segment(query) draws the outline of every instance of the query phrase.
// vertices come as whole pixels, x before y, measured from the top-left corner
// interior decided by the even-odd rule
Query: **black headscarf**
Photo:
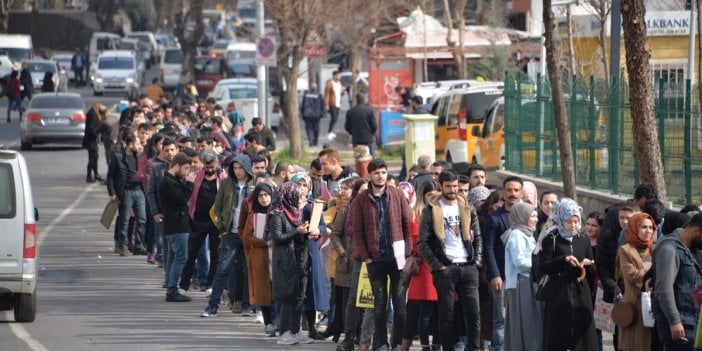
[[[265,183],[261,183],[255,187],[250,196],[250,202],[252,206],[253,213],[262,213],[264,214],[268,212],[270,205],[265,207],[261,205],[258,200],[258,195],[262,192],[268,193],[272,199],[273,195],[273,189],[269,184]]]

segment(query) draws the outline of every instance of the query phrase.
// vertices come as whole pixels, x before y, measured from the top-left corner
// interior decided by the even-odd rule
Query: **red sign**
[[[369,89],[370,97],[369,101],[371,105],[381,109],[389,108],[393,109],[401,107],[401,98],[394,88],[399,86],[411,88],[414,84],[413,61],[409,59],[393,60],[380,60],[370,59],[369,64],[370,68],[369,73]]]
[[[305,55],[309,58],[322,58],[326,57],[326,53],[325,46],[323,45],[306,45],[305,48]]]

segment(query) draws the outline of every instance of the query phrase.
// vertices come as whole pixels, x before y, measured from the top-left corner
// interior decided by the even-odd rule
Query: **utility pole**
[[[267,74],[266,67],[262,65],[257,65],[257,77],[258,99],[258,116],[263,122],[265,126],[270,126],[267,108]],[[265,35],[265,19],[264,0],[257,0],[256,5],[257,27],[257,36],[260,38]]]

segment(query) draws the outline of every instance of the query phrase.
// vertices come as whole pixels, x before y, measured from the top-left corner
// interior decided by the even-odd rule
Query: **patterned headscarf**
[[[518,230],[528,236],[533,236],[533,231],[528,227],[528,223],[533,212],[535,207],[525,202],[521,202],[514,205],[510,208],[509,215],[509,219],[510,227],[502,234],[501,238],[504,244],[508,240],[510,233],[514,230]]]
[[[279,187],[273,196],[271,204],[268,211],[268,215],[275,214],[283,212],[290,221],[296,226],[300,225],[302,218],[302,212],[298,207],[300,195],[300,188],[296,183],[290,182],[286,182]]]
[[[290,181],[297,184],[298,183],[302,180],[308,181],[306,182],[308,183],[306,184],[311,185],[311,179],[307,173],[305,172],[297,172],[292,176]]]
[[[565,221],[573,216],[577,216],[581,220],[581,213],[580,206],[573,200],[569,198],[562,198],[555,204],[552,210],[552,216],[557,227],[558,232],[561,237],[569,241],[572,241],[572,236],[578,233],[572,233],[567,231],[564,225]]]
[[[488,188],[482,185],[477,185],[479,186],[472,187],[469,192],[468,199],[470,205],[474,207],[476,203],[486,200],[492,192]]]
[[[414,206],[416,202],[416,193],[414,188],[411,183],[403,181],[398,184],[398,187],[403,193],[407,199],[410,207],[414,207]]]
[[[538,194],[537,189],[534,183],[529,181],[524,181],[523,184],[523,194],[522,201],[526,202],[534,206],[538,205]]]
[[[649,249],[652,247],[654,239],[656,236],[657,231],[657,227],[654,219],[648,214],[643,212],[635,214],[629,219],[626,230],[625,238],[625,242],[629,243],[638,249]],[[645,219],[649,219],[653,225],[653,233],[649,239],[645,242],[640,239],[638,235],[640,230],[641,224]]]

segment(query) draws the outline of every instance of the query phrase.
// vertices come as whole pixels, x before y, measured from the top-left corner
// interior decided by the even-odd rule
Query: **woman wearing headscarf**
[[[269,263],[268,242],[256,236],[254,232],[254,222],[257,214],[266,214],[270,208],[273,192],[272,187],[266,183],[261,183],[256,186],[247,200],[248,204],[248,213],[241,217],[246,218],[242,233],[242,241],[244,245],[246,257],[248,274],[249,304],[260,306],[264,322],[264,333],[270,337],[275,336],[275,327],[272,320],[271,307],[271,281],[269,271]]]
[[[525,202],[534,206],[538,205],[538,194],[537,189],[534,183],[529,181],[524,181],[522,194],[522,200]]]
[[[505,271],[506,313],[505,342],[504,349],[519,351],[541,351],[542,322],[541,307],[535,297],[535,290],[530,277],[530,272],[532,264],[532,253],[536,245],[533,235],[538,219],[538,214],[533,205],[522,202],[512,206],[509,216],[510,226],[506,232],[502,235],[502,239],[505,244]]]
[[[307,285],[308,259],[308,250],[307,241],[309,233],[309,224],[303,221],[302,210],[307,203],[306,199],[301,195],[299,185],[288,182],[280,186],[275,194],[268,212],[267,224],[269,237],[273,242],[272,272],[273,278],[273,299],[281,304],[279,328],[280,335],[277,341],[278,345],[292,345],[300,343],[310,343],[314,341],[300,332],[300,323]]]
[[[625,242],[618,250],[618,268],[625,283],[624,303],[630,303],[635,305],[637,310],[636,317],[630,326],[620,327],[619,342],[619,350],[626,351],[650,351],[651,339],[651,329],[643,325],[641,306],[641,292],[644,285],[644,276],[651,267],[652,263],[652,249],[657,227],[653,218],[648,213],[637,213],[628,220]]]
[[[550,275],[548,291],[554,293],[545,297],[543,343],[543,350],[550,351],[589,351],[598,349],[596,337],[590,289],[586,279],[580,279],[584,269],[589,274],[594,274],[594,262],[589,239],[579,233],[581,222],[580,208],[574,200],[564,197],[553,207],[554,226],[543,236],[539,255],[539,264],[544,273]]]
[[[327,289],[327,283],[326,272],[322,263],[319,241],[321,237],[321,233],[326,233],[326,224],[323,216],[320,216],[318,228],[310,232],[307,240],[309,260],[306,296],[304,309],[306,318],[308,325],[309,337],[316,340],[322,340],[321,334],[316,331],[316,312],[321,311],[325,312],[330,310],[329,301],[329,295]],[[291,182],[297,184],[300,189],[300,194],[307,202],[302,211],[302,221],[308,224],[311,219],[314,201],[309,195],[310,191],[311,180],[307,174],[301,172],[293,175]]]

